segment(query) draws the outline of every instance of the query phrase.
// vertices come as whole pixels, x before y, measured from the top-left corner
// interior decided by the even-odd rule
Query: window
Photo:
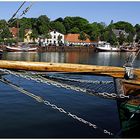
[[[56,38],[55,34],[54,36],[54,40]]]

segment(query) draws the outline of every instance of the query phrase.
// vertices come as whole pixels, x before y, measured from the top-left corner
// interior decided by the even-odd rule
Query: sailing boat
[[[37,47],[30,48],[32,47],[25,45],[21,45],[23,46],[16,46],[14,47],[10,46],[6,46],[6,50],[12,52],[26,52],[33,51],[37,51]]]
[[[31,47],[27,44],[23,43],[25,44],[19,45],[18,38],[19,40],[19,26],[18,28],[19,25],[18,20],[17,20],[17,44],[16,46],[6,46],[6,50],[9,51],[19,51],[17,52],[21,51],[19,52],[28,51],[37,51],[37,47]],[[33,5],[31,5],[25,9],[19,17],[16,19],[18,19],[18,18],[24,15],[26,14],[31,7]],[[16,12],[9,21],[13,20],[13,19],[20,9],[24,4],[25,2],[22,3],[22,4]]]

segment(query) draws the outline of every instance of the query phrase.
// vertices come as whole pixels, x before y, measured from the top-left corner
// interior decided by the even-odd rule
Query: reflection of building
[[[72,44],[73,45],[90,45],[92,43],[87,37],[87,39],[82,41],[82,40],[79,39],[80,34],[69,34],[65,35],[65,43],[68,45]]]

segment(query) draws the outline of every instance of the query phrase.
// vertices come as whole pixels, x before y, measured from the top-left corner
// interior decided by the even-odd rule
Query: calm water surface
[[[88,95],[83,93],[70,90],[63,89],[48,85],[39,83],[10,75],[6,75],[5,77],[36,95],[40,96],[51,103],[56,105],[71,113],[76,115],[96,125],[100,128],[105,129],[115,134],[114,136],[110,136],[106,134],[101,130],[95,129],[91,127],[76,120],[69,116],[41,103],[37,102],[33,99],[13,89],[7,85],[2,83],[0,85],[0,111],[1,109],[0,118],[0,137],[3,138],[107,138],[114,137],[120,130],[120,123],[116,101]],[[41,61],[48,62],[74,63],[104,65],[123,66],[125,59],[130,53],[109,53],[107,52],[93,53],[81,52],[83,53],[75,52],[70,52],[60,53],[56,52],[40,53],[29,53],[24,52],[20,53],[9,52],[3,54],[2,59],[5,60]],[[93,80],[94,79],[109,80],[112,78],[108,78],[86,75],[69,75],[69,77],[81,79]],[[140,67],[140,56],[138,56],[134,64],[135,67]]]
[[[123,66],[123,65],[125,62],[126,58],[132,54],[133,56],[137,53],[133,52],[101,52],[95,53],[95,52],[90,53],[86,52],[46,52],[42,53],[30,52],[9,52],[7,53],[5,52],[2,57],[2,59],[7,60],[16,60],[21,61],[19,60],[26,61],[34,61],[51,62],[69,63],[90,64],[97,65],[102,65],[119,66]],[[138,55],[134,63],[134,67],[140,67],[140,55]]]

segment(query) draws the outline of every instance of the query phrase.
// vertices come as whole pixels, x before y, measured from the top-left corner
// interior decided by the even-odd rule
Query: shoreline
[[[31,46],[31,48],[35,47],[39,48],[36,50],[39,52],[74,52],[72,51],[81,52],[91,52],[96,50],[97,49],[93,46],[87,46],[89,47],[85,46],[40,46],[42,47],[38,46]],[[0,46],[0,50],[1,49],[4,51],[6,51],[6,46]]]

